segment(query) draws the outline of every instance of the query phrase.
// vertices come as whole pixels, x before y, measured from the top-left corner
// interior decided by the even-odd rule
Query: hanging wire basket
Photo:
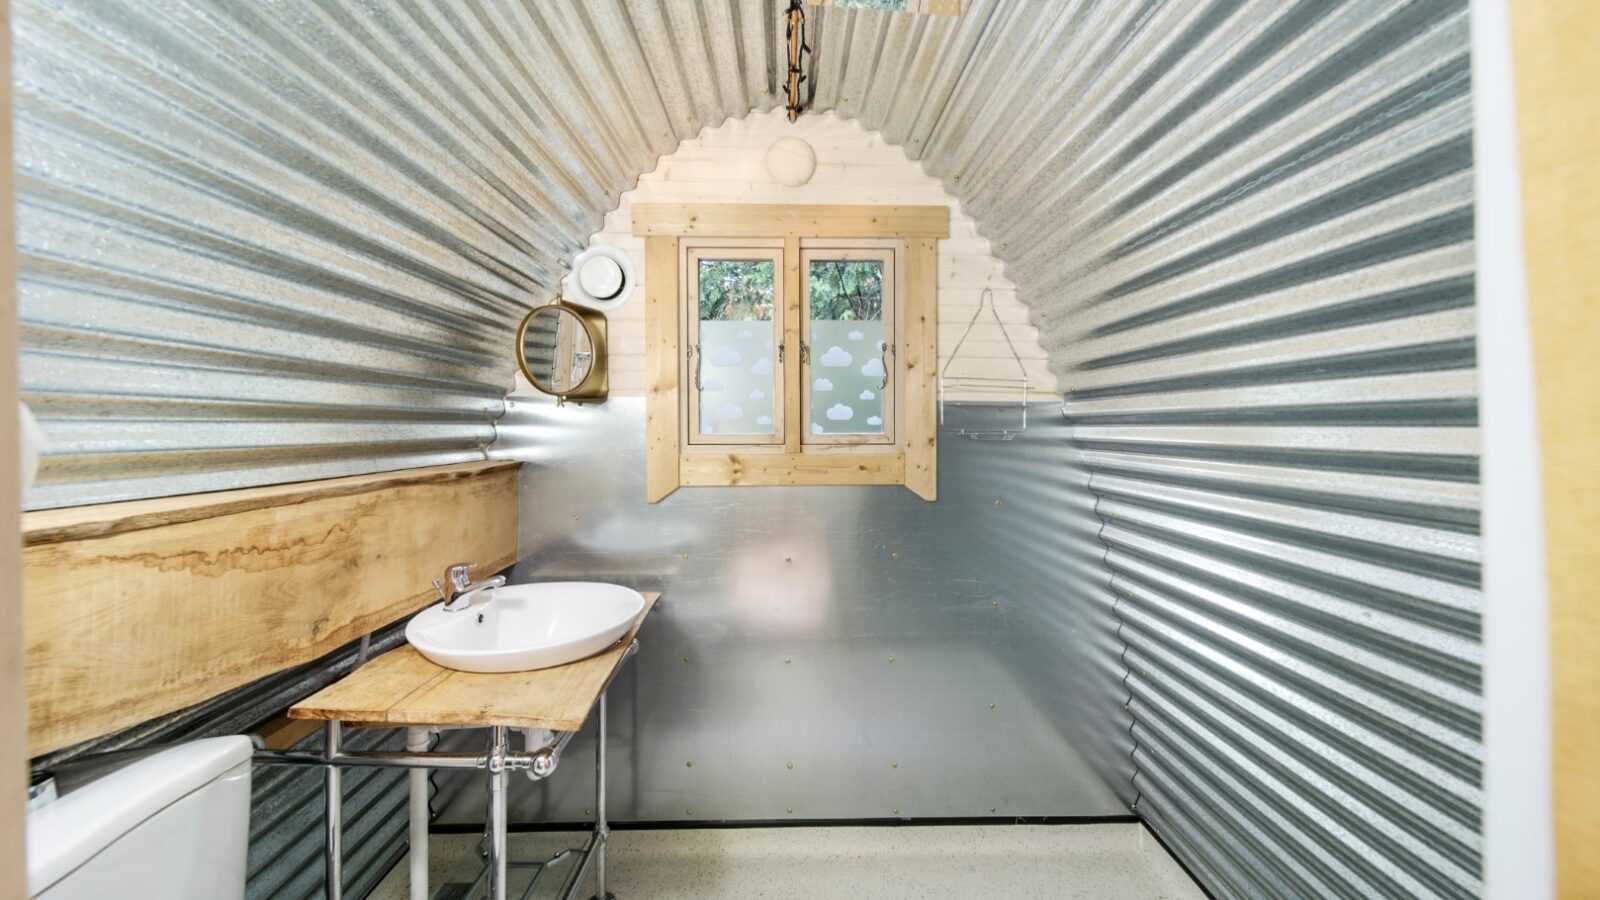
[[[992,290],[986,287],[980,296],[979,305],[945,364],[940,370],[939,385],[939,424],[946,432],[978,440],[1010,441],[1027,428],[1029,381],[1026,369],[994,305]],[[986,308],[989,312],[1001,334],[1019,373],[1018,377],[998,376],[951,376],[950,370],[960,357],[961,350]],[[1007,425],[997,428],[976,428],[951,426],[945,421],[948,395],[954,392],[1008,402],[1015,398],[1018,403],[1018,415],[1015,427]]]

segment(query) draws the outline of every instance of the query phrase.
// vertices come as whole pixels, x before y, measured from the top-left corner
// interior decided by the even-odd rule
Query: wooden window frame
[[[638,204],[633,209],[633,233],[646,239],[647,500],[657,502],[683,486],[804,485],[903,485],[930,502],[937,496],[937,241],[949,236],[949,209],[945,206]],[[897,387],[893,443],[803,443],[800,428],[788,427],[782,445],[711,445],[688,442],[687,392],[693,389],[686,363],[687,333],[680,299],[685,288],[683,238],[694,238],[697,246],[715,243],[704,239],[782,242],[783,334],[801,334],[802,240],[823,248],[872,243],[895,246],[896,277],[901,298],[895,326]],[[803,423],[802,390],[785,393],[783,421]],[[800,353],[786,352],[782,366],[785,384],[800,383]]]

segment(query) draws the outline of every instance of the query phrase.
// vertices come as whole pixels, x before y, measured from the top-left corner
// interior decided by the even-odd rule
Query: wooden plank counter
[[[600,694],[658,598],[660,593],[644,592],[645,609],[631,630],[616,644],[601,653],[566,665],[533,671],[495,674],[469,673],[445,668],[428,660],[408,644],[373,659],[348,676],[290,708],[290,718],[330,720],[387,727],[441,725],[543,728],[561,732],[578,730],[587,719]]]

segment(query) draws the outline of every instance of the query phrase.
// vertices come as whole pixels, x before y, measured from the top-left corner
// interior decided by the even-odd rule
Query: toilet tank
[[[61,796],[30,811],[27,820],[27,865],[30,897],[48,900],[100,900],[117,897],[175,900],[236,900],[244,895],[249,814],[251,742],[244,736],[199,740],[118,762],[110,771],[58,773]]]

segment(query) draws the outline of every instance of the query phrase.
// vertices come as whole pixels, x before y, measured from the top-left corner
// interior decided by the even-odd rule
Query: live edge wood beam
[[[24,513],[23,596],[29,752],[32,757],[174,712],[284,669],[306,663],[423,607],[435,598],[431,580],[451,564],[470,560],[489,573],[516,562],[516,462],[487,461],[277,486]]]

